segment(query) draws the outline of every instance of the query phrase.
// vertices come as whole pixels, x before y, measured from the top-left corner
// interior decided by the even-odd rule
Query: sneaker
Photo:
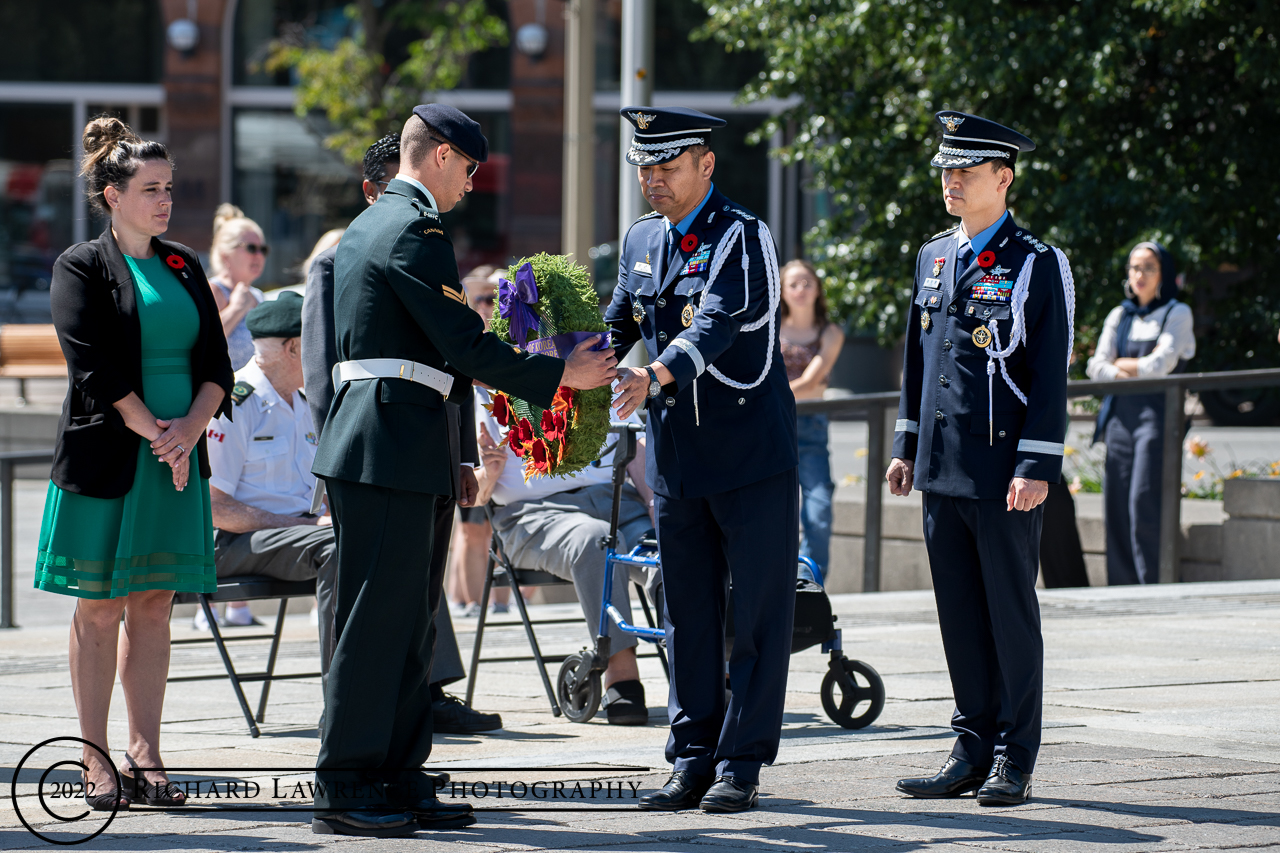
[[[500,714],[478,712],[464,704],[460,699],[450,694],[444,694],[444,699],[432,701],[433,732],[441,734],[476,734],[501,729],[502,723]]]
[[[480,616],[481,610],[479,602],[471,602],[459,614],[460,618],[477,618]]]
[[[510,611],[510,605],[506,602],[498,602],[496,601],[491,604],[490,612],[495,615],[499,615],[508,614]]]
[[[253,616],[248,606],[238,607],[234,607],[228,606],[222,621],[224,625],[237,627],[256,626],[261,626],[264,624]]]
[[[192,622],[192,629],[196,631],[205,632],[211,630],[203,607],[198,607]],[[225,621],[215,608],[213,611],[214,617],[216,622],[220,627],[226,625]]]

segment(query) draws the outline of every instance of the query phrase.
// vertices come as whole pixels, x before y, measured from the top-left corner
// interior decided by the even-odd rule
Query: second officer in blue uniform
[[[711,131],[725,121],[690,109],[637,107],[620,111],[637,129],[626,160],[636,166],[643,193],[656,212],[635,222],[623,239],[618,284],[606,315],[620,356],[641,339],[653,360],[645,367],[620,370],[618,407],[623,417],[649,399],[647,481],[653,489],[666,600],[665,618],[671,669],[670,734],[665,754],[674,771],[664,788],[641,799],[641,809],[737,812],[756,805],[759,768],[775,759],[780,738],[793,620],[799,521],[795,408],[778,342],[780,288],[775,247],[765,223],[721,194],[711,181],[716,159],[709,145]],[[728,664],[732,695],[726,704],[724,684],[725,626],[730,579],[735,636]]]
[[[1067,259],[1014,222],[1004,205],[1018,153],[1036,147],[1022,134],[977,116],[945,110],[936,115],[945,132],[931,165],[940,168],[945,206],[962,224],[931,238],[919,251],[906,339],[903,383],[888,481],[894,494],[907,495],[913,486],[924,493],[924,528],[944,647],[956,702],[952,725],[958,736],[944,767],[934,777],[900,780],[898,790],[915,797],[952,797],[977,789],[980,805],[1018,804],[1027,800],[1041,737],[1043,646],[1035,588],[1044,499],[1061,472],[1066,426],[1066,382],[1074,297]]]

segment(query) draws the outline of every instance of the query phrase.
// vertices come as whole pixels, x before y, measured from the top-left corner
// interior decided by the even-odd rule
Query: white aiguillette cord
[[[1005,382],[1025,407],[1028,403],[1027,398],[1012,380],[1007,371],[1005,359],[1014,352],[1019,343],[1026,343],[1025,303],[1028,297],[1032,266],[1036,256],[1030,253],[1024,262],[1015,285],[1011,300],[1013,324],[1009,346],[1003,350],[999,349],[998,321],[993,319],[990,325],[992,340],[987,352],[989,435],[989,446],[994,444],[993,385],[995,363],[998,358],[1001,373]],[[1068,342],[1067,353],[1068,371],[1074,343],[1074,316],[1075,304],[1074,281],[1067,258],[1061,250],[1055,247],[1054,252],[1058,261],[1067,311]]]

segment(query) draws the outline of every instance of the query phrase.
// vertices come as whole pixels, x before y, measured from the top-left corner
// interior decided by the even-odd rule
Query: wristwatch
[[[651,366],[644,367],[650,378],[647,395],[648,398],[656,398],[661,392],[661,384],[655,372]]]

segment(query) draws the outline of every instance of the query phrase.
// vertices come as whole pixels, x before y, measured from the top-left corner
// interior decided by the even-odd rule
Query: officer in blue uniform
[[[899,780],[897,790],[915,797],[954,797],[975,789],[983,806],[1026,802],[1041,738],[1043,646],[1035,587],[1046,485],[1060,478],[1066,428],[1066,376],[1072,337],[1073,289],[1066,258],[1015,223],[1004,205],[1019,152],[1034,150],[1034,143],[1020,133],[974,115],[945,110],[936,114],[945,132],[932,166],[940,168],[946,211],[961,218],[961,224],[930,239],[918,252],[906,338],[903,383],[888,481],[894,494],[907,495],[913,486],[924,493],[924,528],[943,640],[956,703],[952,724],[958,737],[942,770],[933,777]]]
[[[664,788],[641,799],[641,809],[737,812],[755,806],[760,766],[775,760],[779,742],[792,631],[799,522],[795,408],[778,342],[780,287],[775,246],[765,223],[721,194],[711,182],[716,160],[709,144],[711,131],[726,122],[690,109],[637,107],[620,111],[637,129],[626,160],[637,167],[642,190],[656,212],[638,220],[623,238],[617,287],[606,315],[617,351],[624,353],[640,339],[653,359],[646,367],[620,371],[618,409],[624,417],[648,399],[647,483],[653,488],[666,601],[664,613],[671,669],[670,734],[665,755],[675,768]],[[732,697],[726,705],[724,685],[725,623],[730,579],[735,636],[728,666]]]

